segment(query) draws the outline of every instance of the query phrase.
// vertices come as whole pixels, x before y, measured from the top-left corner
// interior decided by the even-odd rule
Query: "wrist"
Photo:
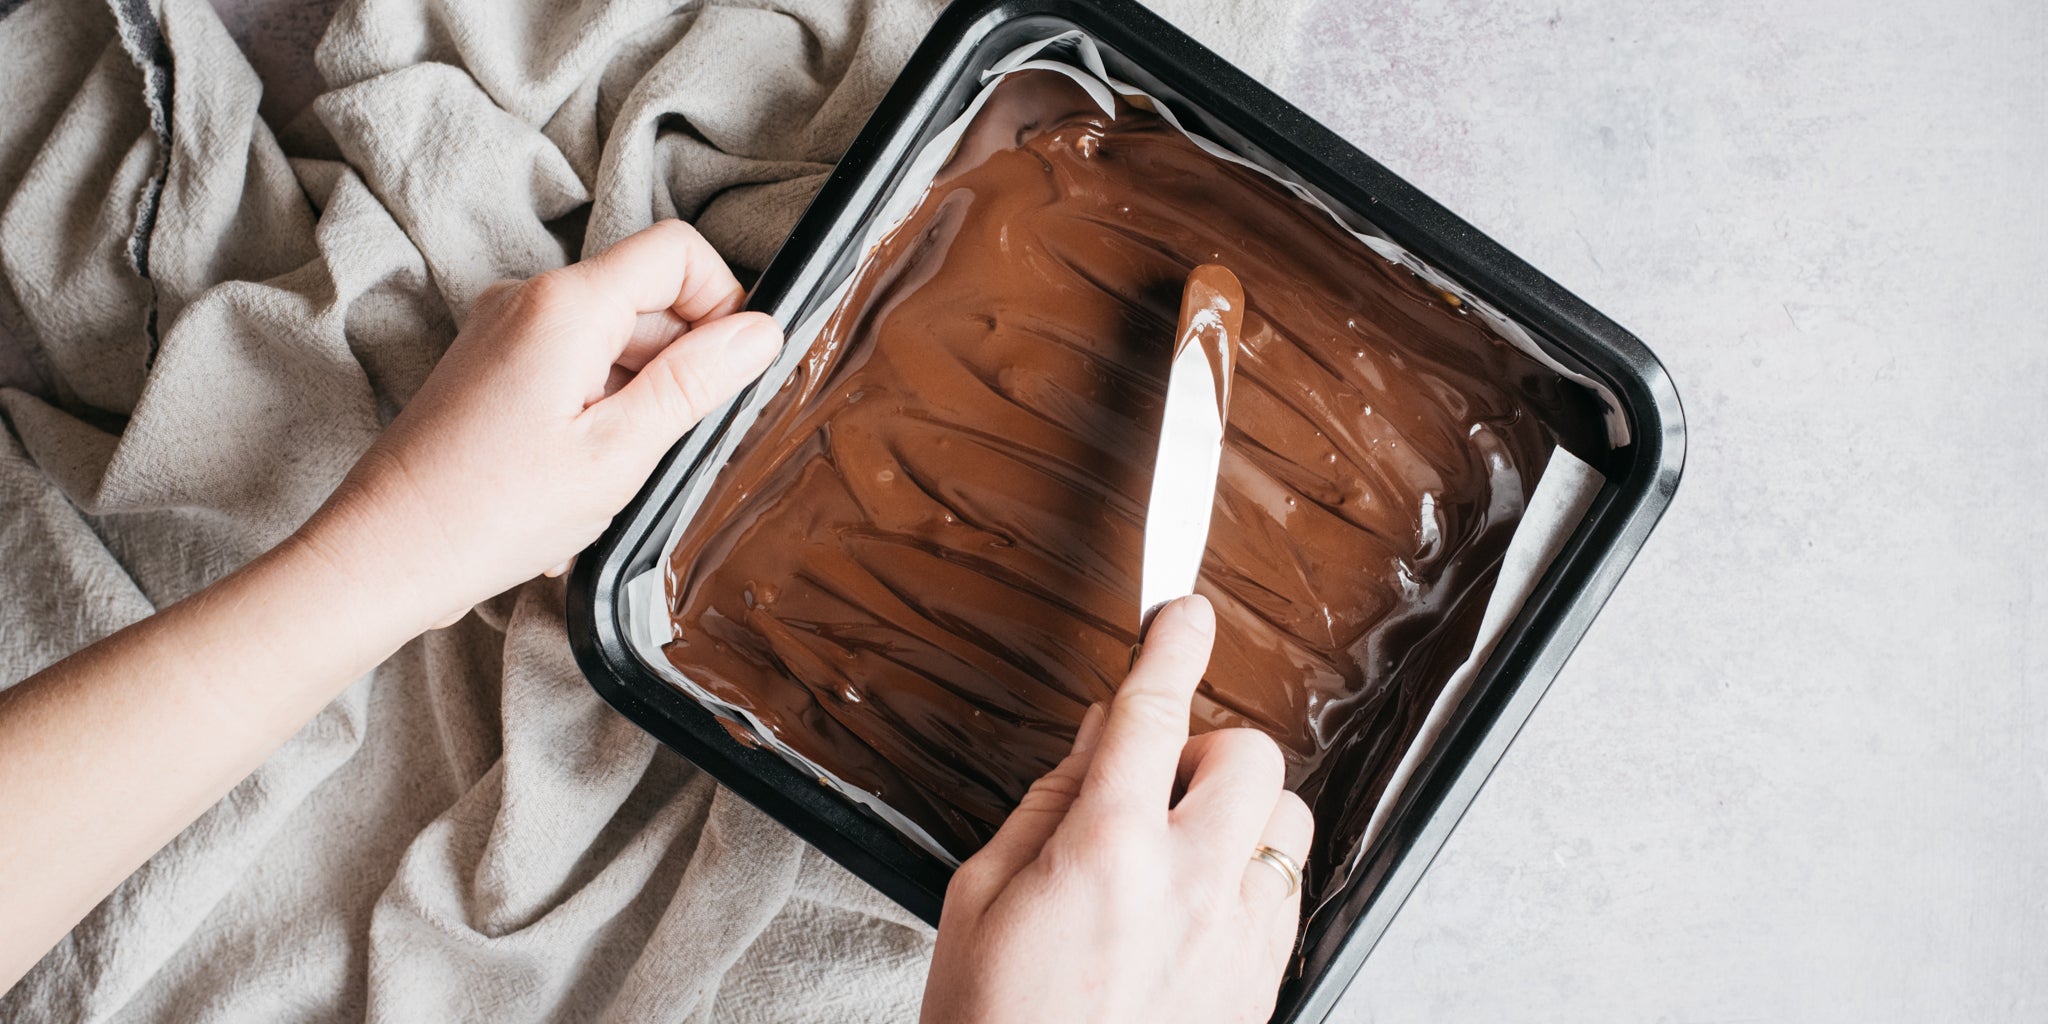
[[[404,526],[405,518],[376,515],[362,503],[339,494],[281,544],[273,557],[305,567],[304,571],[331,589],[338,608],[360,609],[367,623],[392,631],[400,643],[466,611],[471,602],[452,585],[459,578],[431,554],[434,539],[416,536]]]

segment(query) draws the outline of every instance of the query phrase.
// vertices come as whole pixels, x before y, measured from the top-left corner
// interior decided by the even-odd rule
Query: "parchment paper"
[[[1525,329],[1394,242],[1339,215],[1284,169],[1262,165],[1186,128],[1166,102],[1109,74],[1093,39],[1074,30],[1017,48],[983,74],[984,86],[961,115],[939,132],[911,161],[900,185],[886,198],[861,245],[867,255],[914,210],[999,80],[1022,70],[1044,70],[1066,75],[1084,89],[1107,114],[1114,115],[1116,97],[1158,114],[1208,154],[1268,176],[1331,217],[1372,251],[1415,272],[1431,285],[1457,296],[1504,339],[1546,366],[1593,391],[1604,404],[1611,442],[1624,444],[1628,437],[1615,398],[1596,382],[1564,366],[1537,345]],[[1471,651],[1445,686],[1377,804],[1353,862],[1373,845],[1425,754],[1440,737],[1449,716],[1605,480],[1588,465],[1559,447],[1554,452],[1512,539]],[[922,848],[952,865],[959,861],[923,829],[876,796],[828,772],[781,741],[746,710],[719,700],[669,664],[661,648],[674,637],[667,597],[669,556],[707,498],[718,474],[710,470],[689,479],[679,500],[680,514],[656,566],[625,583],[620,596],[629,644],[647,667],[835,791],[864,806]],[[866,254],[825,300],[790,331],[787,345],[711,451],[705,465],[723,467],[767,403],[798,366],[827,321],[836,312],[868,259]]]

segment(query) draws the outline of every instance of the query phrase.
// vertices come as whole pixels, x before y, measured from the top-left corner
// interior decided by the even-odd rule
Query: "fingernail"
[[[749,323],[732,341],[733,350],[749,364],[756,367],[765,368],[779,352],[784,341],[784,336],[774,320],[762,314],[757,323]]]
[[[1215,626],[1213,605],[1205,598],[1197,593],[1175,600],[1176,614],[1182,618],[1187,627],[1205,635],[1213,633]]]
[[[1090,752],[1099,737],[1106,714],[1104,704],[1097,702],[1090,705],[1081,722],[1075,738],[1073,749],[1074,754],[1084,755]]]
[[[768,314],[756,311],[743,311],[731,315],[742,318],[745,322],[741,332],[740,342],[750,345],[770,343],[780,345],[784,336],[777,322]]]

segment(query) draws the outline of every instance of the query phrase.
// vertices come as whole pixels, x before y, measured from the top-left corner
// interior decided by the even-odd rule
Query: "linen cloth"
[[[0,392],[0,687],[215,580],[285,536],[312,511],[421,382],[486,285],[559,265],[669,215],[691,219],[736,266],[763,266],[942,6],[930,0],[762,0],[755,2],[356,0],[340,8],[316,52],[326,91],[278,133],[257,116],[262,84],[203,0],[0,0],[0,335],[11,377],[37,383]],[[413,642],[356,684],[98,907],[0,1002],[3,1020],[478,1020],[861,1021],[914,1019],[931,931],[615,715],[584,683],[566,647],[561,585],[536,580]],[[1271,74],[1290,46],[1299,0],[1173,0],[1161,12],[1256,75]]]

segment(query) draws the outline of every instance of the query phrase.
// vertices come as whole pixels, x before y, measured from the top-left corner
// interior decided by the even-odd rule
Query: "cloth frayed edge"
[[[159,344],[158,305],[150,272],[150,248],[165,183],[173,135],[171,115],[174,83],[174,60],[159,17],[150,0],[108,0],[108,7],[115,20],[121,45],[143,77],[143,101],[148,109],[151,128],[159,143],[151,172],[136,203],[135,226],[128,239],[127,254],[132,269],[144,282],[151,282],[152,297],[144,322],[152,362]]]

